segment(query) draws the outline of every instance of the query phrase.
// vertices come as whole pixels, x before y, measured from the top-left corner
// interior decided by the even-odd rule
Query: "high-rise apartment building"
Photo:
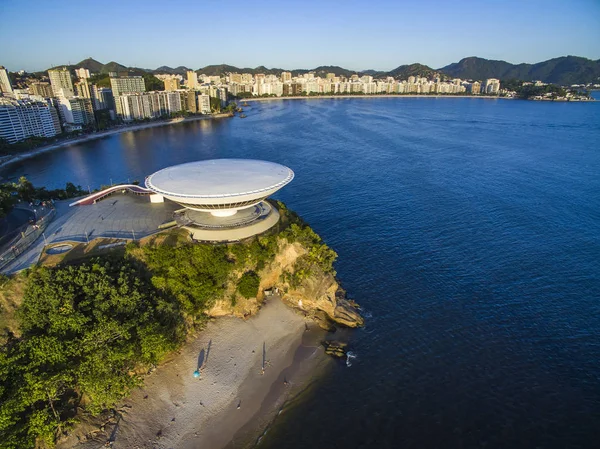
[[[481,92],[481,85],[479,82],[475,81],[476,82],[470,83],[469,90],[469,92],[474,95],[480,94]]]
[[[500,89],[500,81],[497,79],[487,79],[483,87],[482,92],[488,94],[498,94]]]
[[[139,120],[147,118],[158,118],[179,112],[183,109],[180,94],[179,92],[144,92],[142,93],[127,93],[115,98],[117,108],[117,112],[124,121]]]
[[[91,99],[80,97],[73,97],[69,98],[61,97],[58,99],[59,115],[64,124],[71,124],[84,126],[95,125],[95,118]]]
[[[34,136],[47,138],[54,137],[57,133],[51,109],[51,105],[47,103],[27,100],[15,100],[7,98],[0,98],[0,138],[6,139],[11,144]]]
[[[13,90],[8,73],[8,72],[5,67],[1,66],[0,67],[0,93],[8,96],[12,96],[13,94]]]
[[[75,91],[76,95],[81,97],[88,98],[92,99],[92,89],[91,85],[87,82],[87,79],[80,79],[80,81],[76,83],[75,84]]]
[[[33,95],[37,95],[46,98],[53,96],[53,91],[50,83],[46,82],[38,82],[32,83],[29,87],[29,92]]]
[[[124,93],[141,92],[145,92],[145,83],[143,77],[139,76],[125,76],[121,77],[111,77],[110,79],[112,92],[114,97],[119,96]]]
[[[48,74],[54,95],[58,97],[63,97],[68,98],[74,96],[74,90],[71,77],[70,71],[65,67],[59,69],[54,69],[48,70]]]
[[[196,72],[189,70],[191,71],[187,71],[187,85],[188,89],[198,90],[198,77],[196,73]]]
[[[62,127],[60,121],[60,117],[58,113],[59,100],[55,98],[50,97],[43,100],[48,106],[52,117],[53,125],[55,129],[56,134],[60,134],[63,132]]]
[[[163,80],[165,88],[165,91],[175,91],[179,89],[179,79],[175,78],[169,78]]]
[[[211,114],[210,96],[206,94],[200,94],[202,95],[198,95],[198,111],[203,114]]]
[[[109,88],[99,88],[95,85],[92,85],[92,96],[94,103],[95,101],[94,108],[97,110],[114,110],[115,107],[114,102],[113,91]]]
[[[285,71],[281,73],[281,82],[284,82],[291,81],[292,77],[292,73],[290,72],[285,72]]]
[[[78,78],[82,79],[86,79],[90,78],[90,72],[88,69],[84,68],[77,68],[79,69],[75,69],[75,73]]]
[[[242,83],[242,75],[238,73],[231,73],[228,75],[228,79],[230,83]]]
[[[198,113],[197,96],[197,92],[192,90],[180,90],[179,92],[181,99],[182,106],[187,112],[194,113]]]

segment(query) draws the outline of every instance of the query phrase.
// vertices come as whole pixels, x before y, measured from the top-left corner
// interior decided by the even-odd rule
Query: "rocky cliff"
[[[331,329],[336,324],[352,328],[361,326],[365,323],[358,311],[357,304],[346,299],[345,292],[339,285],[334,275],[325,271],[315,264],[310,266],[310,270],[306,270],[306,259],[311,249],[306,245],[299,242],[291,243],[284,238],[278,238],[276,256],[258,272],[260,279],[258,295],[252,298],[245,298],[237,293],[235,283],[231,283],[222,299],[217,300],[206,313],[213,317],[228,315],[247,317],[257,313],[263,302],[271,294],[280,297],[285,304],[303,314],[312,318],[324,329]],[[309,273],[302,276],[297,276],[299,271]]]

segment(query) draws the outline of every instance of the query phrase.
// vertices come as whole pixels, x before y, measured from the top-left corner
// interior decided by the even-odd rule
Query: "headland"
[[[194,241],[182,226],[155,232],[157,225],[170,218],[177,204],[153,203],[147,198],[118,192],[94,205],[68,207],[69,201],[57,205],[57,216],[46,230],[48,241],[40,242],[42,254],[37,257],[37,244],[24,254],[26,263],[38,265],[4,280],[0,298],[1,340],[9,351],[3,399],[16,423],[5,428],[5,435],[21,447],[33,447],[43,442],[63,448],[90,448],[105,445],[118,448],[141,447],[223,448],[235,441],[255,442],[285,403],[332,363],[326,354],[345,356],[329,350],[328,340],[335,338],[335,327],[358,327],[364,323],[354,302],[347,300],[335,277],[333,266],[336,255],[305,222],[281,203],[269,202],[281,215],[276,225],[258,236],[238,242],[215,245]],[[37,367],[42,365],[50,379],[43,397],[22,395],[39,379]],[[73,327],[65,322],[66,308],[88,324]],[[34,339],[39,345],[54,344],[47,352],[32,354],[27,351]],[[42,415],[47,425],[38,428],[30,413]],[[31,357],[25,367],[19,362],[26,353]],[[127,228],[133,233],[115,234],[115,230]],[[61,363],[47,362],[60,353]],[[70,426],[63,417],[78,424]],[[135,227],[137,241],[131,241]],[[69,289],[69,295],[55,293]],[[32,369],[31,377],[21,377]]]

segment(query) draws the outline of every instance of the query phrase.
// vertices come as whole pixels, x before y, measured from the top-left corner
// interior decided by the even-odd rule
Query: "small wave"
[[[346,354],[346,363],[347,367],[351,367],[352,365],[352,360],[356,359],[357,357],[355,353],[351,351],[348,351]]]
[[[255,446],[258,446],[261,442],[262,440],[266,435],[269,429],[268,427],[264,432],[260,435],[255,444]]]
[[[368,311],[362,311],[362,314],[365,319],[369,319],[373,317],[373,316],[372,312]]]

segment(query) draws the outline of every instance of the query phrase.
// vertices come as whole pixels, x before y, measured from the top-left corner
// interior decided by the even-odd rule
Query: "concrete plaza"
[[[181,209],[181,206],[173,202],[151,203],[147,196],[138,196],[131,194],[115,194],[93,205],[68,207],[74,200],[56,202],[56,216],[44,232],[45,242],[43,235],[11,264],[2,271],[6,274],[15,273],[36,263],[45,245],[66,241],[86,242],[95,238],[102,237],[106,238],[139,239],[157,232],[159,225],[173,220],[172,215],[175,210]]]

